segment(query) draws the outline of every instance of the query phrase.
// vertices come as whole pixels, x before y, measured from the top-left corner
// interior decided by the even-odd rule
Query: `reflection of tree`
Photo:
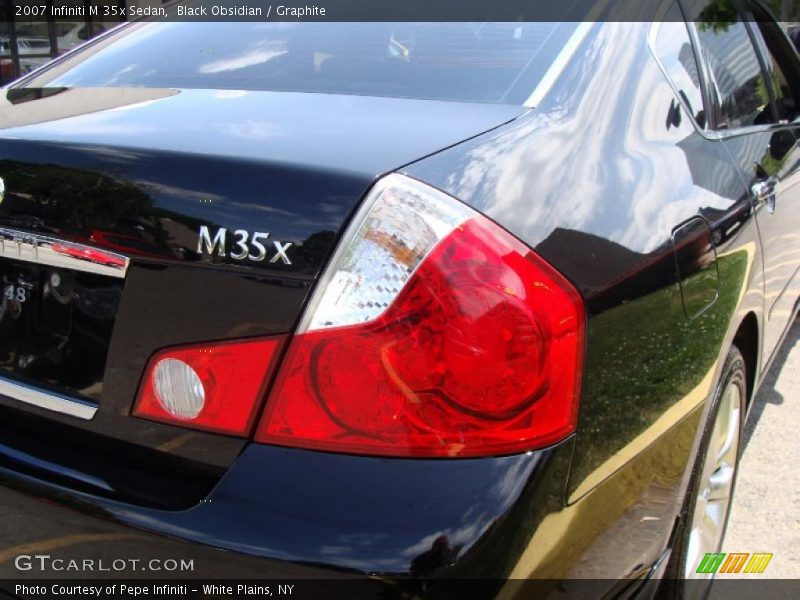
[[[697,19],[697,23],[698,29],[702,32],[711,31],[715,33],[720,33],[727,32],[730,26],[739,20],[736,10],[731,0],[712,0],[700,13]]]
[[[777,159],[769,154],[765,154],[760,163],[761,169],[769,176],[776,176],[780,173],[788,158],[788,154],[781,159]]]
[[[431,575],[438,570],[447,566],[451,563],[457,552],[450,544],[446,535],[440,535],[434,540],[430,549],[422,553],[413,559],[410,566],[410,571],[413,577],[422,577]]]
[[[322,266],[323,262],[327,259],[336,240],[336,232],[325,230],[310,235],[297,250],[303,257],[295,262],[310,270],[315,271]]]
[[[586,424],[583,433],[580,464],[575,466],[576,480],[582,479],[620,450],[659,418],[669,408],[691,393],[713,366],[734,312],[747,274],[748,256],[744,251],[718,257],[720,289],[718,298],[711,308],[693,320],[686,319],[681,294],[677,286],[671,286],[607,310],[590,321],[588,333],[591,351],[587,358],[587,389],[591,389],[591,400],[582,404],[582,422]],[[704,278],[703,271],[691,277]]]
[[[111,232],[137,238],[163,249],[168,249],[176,256],[195,261],[202,260],[215,263],[231,262],[226,258],[215,256],[202,256],[196,252],[199,228],[204,225],[214,230],[223,226],[201,217],[188,215],[157,206],[158,196],[153,197],[134,183],[105,172],[65,167],[52,164],[32,164],[9,160],[0,160],[0,169],[6,184],[6,197],[0,208],[0,223],[34,229],[86,239],[94,234]],[[242,265],[302,273],[316,274],[330,255],[337,239],[337,231],[323,230],[311,234],[304,240],[296,239],[290,250],[292,265],[268,263]],[[230,249],[234,237],[228,236],[228,244]]]
[[[767,6],[774,17],[779,21],[797,21],[800,14],[800,0],[761,0]]]
[[[20,197],[29,199],[25,206],[33,215],[76,229],[109,229],[124,221],[137,221],[148,217],[153,207],[152,200],[134,185],[99,172],[67,168],[54,165],[29,166],[13,161],[1,160],[0,167],[6,182],[7,189]]]
[[[198,231],[201,226],[206,226],[210,228],[216,228],[220,226],[212,221],[194,217],[163,208],[156,208],[153,214],[159,218],[165,218],[181,224],[193,231]]]
[[[767,83],[763,77],[758,77],[757,82],[756,89],[756,93],[762,106],[766,106],[770,103],[771,99],[770,94],[767,88]],[[776,94],[776,97],[780,97],[780,90],[773,85],[773,90]],[[771,82],[775,82],[774,78],[772,78]]]
[[[712,0],[699,14],[695,20],[701,32],[710,31],[716,33],[726,32],[731,25],[740,20],[731,0]],[[761,0],[775,20],[785,22],[800,20],[800,0]]]

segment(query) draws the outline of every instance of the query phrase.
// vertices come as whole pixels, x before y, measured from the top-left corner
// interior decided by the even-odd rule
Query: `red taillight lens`
[[[260,442],[352,453],[407,456],[477,456],[518,452],[554,443],[575,429],[583,348],[583,311],[581,299],[568,282],[514,237],[444,194],[398,176],[378,191],[351,239],[336,256],[299,333],[291,343],[255,437]]]
[[[146,370],[133,411],[135,416],[178,425],[244,437],[249,434],[257,411],[261,404],[278,353],[285,338],[282,336],[264,339],[203,344],[165,349],[152,357]]]

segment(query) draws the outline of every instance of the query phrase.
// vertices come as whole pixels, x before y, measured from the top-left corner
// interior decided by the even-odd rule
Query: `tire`
[[[696,573],[705,553],[719,552],[723,542],[731,507],[740,457],[747,393],[746,365],[740,350],[733,345],[728,353],[707,419],[685,501],[681,528],[678,533],[666,573],[669,578],[676,580],[675,590],[680,597],[701,598],[707,596],[714,574]]]

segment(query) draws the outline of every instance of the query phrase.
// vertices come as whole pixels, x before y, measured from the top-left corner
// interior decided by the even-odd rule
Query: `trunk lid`
[[[0,273],[3,279],[3,303],[0,312],[0,463],[128,501],[177,508],[197,502],[233,461],[246,441],[139,420],[129,416],[146,360],[161,347],[197,342],[290,333],[309,291],[360,198],[378,176],[513,119],[526,109],[514,106],[313,94],[134,88],[70,89],[22,89],[6,90],[0,101],[0,174],[5,188],[0,207]],[[59,411],[59,401],[80,411]]]

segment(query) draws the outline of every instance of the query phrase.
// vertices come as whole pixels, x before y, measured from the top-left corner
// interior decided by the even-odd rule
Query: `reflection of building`
[[[9,0],[0,0],[0,84],[4,84],[30,71],[122,21],[127,20],[122,11],[133,4],[138,7],[159,6],[166,0],[55,0],[42,0],[22,2]],[[17,16],[15,6],[27,6],[38,11],[41,6],[49,12],[45,18],[40,15]],[[53,7],[62,11],[59,17],[54,17]]]
[[[689,76],[692,82],[698,89],[702,88],[699,75],[696,58],[692,46],[688,43],[683,43],[679,52],[678,59],[681,64]]]

